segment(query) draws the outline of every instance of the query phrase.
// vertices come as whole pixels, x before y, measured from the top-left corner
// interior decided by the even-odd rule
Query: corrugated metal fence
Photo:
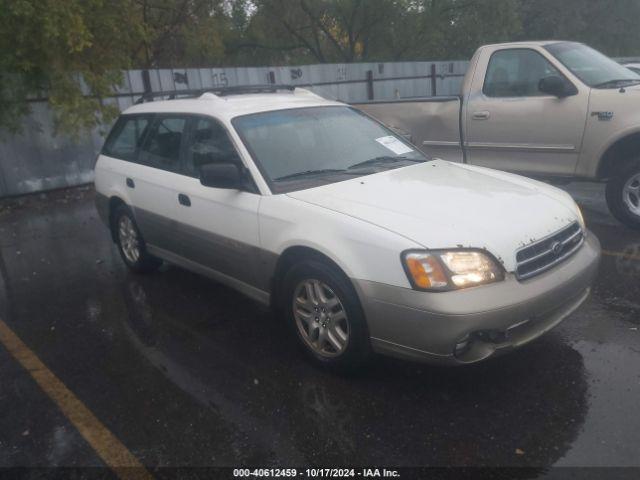
[[[239,85],[290,84],[307,88],[327,98],[353,103],[373,100],[458,94],[468,64],[465,60],[450,62],[435,62],[330,64],[284,67],[180,69],[134,70],[125,72],[125,82],[108,101],[116,103],[121,110],[126,109],[147,91],[156,92],[201,89]],[[54,136],[52,117],[45,101],[35,101],[31,103],[32,113],[25,119],[23,133],[12,136],[5,132],[0,132],[0,197],[23,194],[92,182],[94,162],[104,140],[98,131],[92,132],[77,142],[63,136]]]

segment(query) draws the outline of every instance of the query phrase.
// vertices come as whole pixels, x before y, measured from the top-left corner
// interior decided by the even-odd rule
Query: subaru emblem
[[[561,242],[555,242],[550,246],[551,251],[556,257],[559,256],[562,250],[562,246],[563,246]]]

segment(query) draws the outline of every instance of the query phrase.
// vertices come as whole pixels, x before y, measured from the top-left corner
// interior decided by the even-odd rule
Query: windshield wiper
[[[380,156],[350,166],[348,170],[356,169],[369,166],[386,163],[396,163],[408,161],[413,162],[422,163],[426,160],[418,159],[411,159],[407,157],[403,156],[399,156],[395,157],[391,156]]]
[[[276,181],[285,180],[303,177],[316,175],[329,174],[351,174],[353,173],[343,169],[317,169],[315,170],[309,170],[295,173],[279,177],[274,180]]]
[[[640,79],[613,79],[615,80],[611,80],[595,85],[594,88],[618,87],[618,86],[636,83],[640,83]]]

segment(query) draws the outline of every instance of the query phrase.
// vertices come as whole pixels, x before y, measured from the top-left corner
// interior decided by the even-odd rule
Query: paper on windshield
[[[394,136],[386,136],[375,139],[376,141],[397,155],[401,155],[415,151],[406,145]]]

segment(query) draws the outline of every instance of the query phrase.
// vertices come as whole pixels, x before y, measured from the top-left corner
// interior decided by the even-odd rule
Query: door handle
[[[184,206],[189,207],[191,206],[191,202],[189,197],[187,195],[183,194],[179,194],[178,196],[178,200],[180,204]]]
[[[133,189],[135,188],[135,184],[133,180],[130,178],[126,178],[126,184],[129,188]]]
[[[488,111],[477,111],[479,112],[474,112],[471,117],[475,120],[486,120],[490,118],[490,112]]]

